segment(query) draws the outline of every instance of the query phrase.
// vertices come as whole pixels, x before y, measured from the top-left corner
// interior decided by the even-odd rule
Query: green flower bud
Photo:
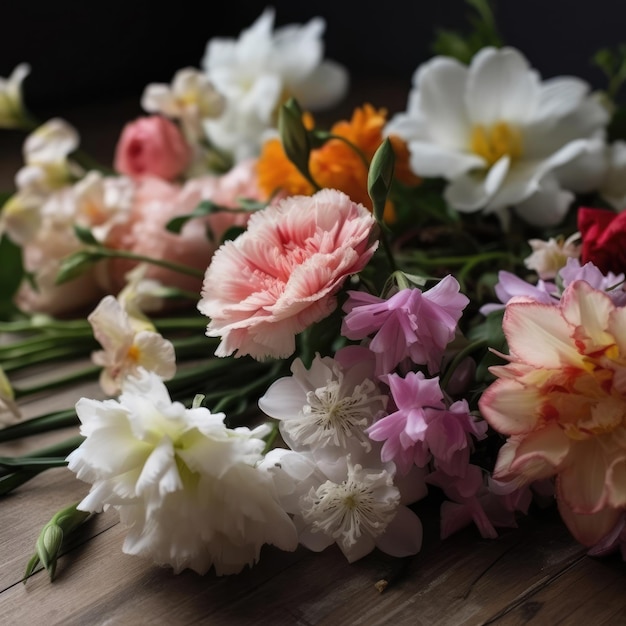
[[[55,576],[57,563],[64,541],[90,516],[89,512],[77,510],[77,505],[73,504],[57,512],[43,528],[36,542],[36,552],[27,564],[23,582],[32,574],[40,562],[48,572],[51,582]]]

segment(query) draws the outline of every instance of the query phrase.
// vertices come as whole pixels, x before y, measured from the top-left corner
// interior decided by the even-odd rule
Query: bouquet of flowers
[[[476,16],[469,34],[440,31],[435,41],[436,55],[416,69],[405,111],[392,115],[366,101],[349,119],[319,124],[350,90],[347,69],[323,56],[323,19],[276,29],[270,8],[236,39],[210,39],[201,69],[183,68],[166,84],[149,84],[140,100],[146,115],[124,126],[111,169],[80,151],[78,132],[62,118],[41,123],[25,108],[20,87],[30,69],[23,64],[0,83],[0,124],[27,131],[22,167],[0,213],[0,329],[8,339],[1,344],[0,399],[4,424],[0,442],[79,423],[80,436],[28,456],[0,459],[0,493],[5,494],[51,467],[65,466],[86,484],[84,499],[59,511],[42,532],[25,576],[43,564],[53,577],[62,542],[91,515],[113,507],[128,530],[122,549],[174,569],[230,575],[258,561],[264,543],[293,551],[299,544],[318,552],[336,543],[350,563],[377,549],[395,557],[412,556],[428,541],[414,504],[435,494],[440,500],[440,535],[444,538],[472,523],[486,539],[512,526],[534,506],[556,506],[572,537],[598,555],[626,548],[626,257],[626,134],[616,96],[626,72],[626,51],[600,51],[595,59],[609,79],[607,91],[597,92],[576,76],[543,79],[520,52],[501,41],[487,0],[472,0]],[[20,398],[96,376],[103,394],[77,400],[75,407],[20,421]],[[37,364],[90,357],[89,366],[29,388],[19,386],[19,373]]]

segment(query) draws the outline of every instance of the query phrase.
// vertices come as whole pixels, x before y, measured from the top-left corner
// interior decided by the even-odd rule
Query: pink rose
[[[116,148],[114,166],[117,171],[134,178],[150,175],[167,180],[172,180],[178,177],[188,165],[192,156],[191,148],[186,142],[181,132],[175,124],[162,116],[155,115],[141,118],[127,124],[124,128]]]
[[[312,324],[328,316],[336,307],[335,295],[349,276],[360,271],[369,261],[378,244],[370,238],[375,221],[368,210],[338,190],[324,189],[312,196],[291,196],[250,216],[247,231],[233,241],[228,241],[217,250],[205,275],[199,310],[211,319],[207,329],[207,336],[220,336],[222,340],[216,351],[216,356],[226,356],[237,352],[236,356],[250,355],[258,360],[268,357],[284,358],[295,351],[295,336]]]

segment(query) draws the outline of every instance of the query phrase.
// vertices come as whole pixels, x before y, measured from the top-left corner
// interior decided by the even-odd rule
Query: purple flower
[[[501,309],[514,297],[518,297],[523,296],[539,303],[548,304],[557,304],[559,292],[557,287],[554,283],[541,280],[535,286],[510,272],[502,270],[498,274],[498,281],[494,289],[501,303],[490,303],[480,308],[480,313],[486,315],[493,311]]]
[[[593,263],[589,262],[581,266],[579,260],[571,258],[567,262],[565,266],[560,270],[559,274],[563,283],[563,289],[576,280],[583,280],[590,284],[593,288],[606,292],[616,306],[622,306],[626,305],[626,292],[621,284],[625,278],[623,273],[616,275],[609,271],[605,276]]]
[[[459,292],[459,283],[449,274],[430,290],[423,292],[418,289],[402,289],[386,300],[361,292],[351,291],[344,307],[346,314],[342,326],[342,334],[349,339],[360,340],[374,334],[369,347],[377,356],[377,372],[381,375],[389,373],[408,356],[416,364],[426,364],[431,374],[439,371],[441,358],[447,345],[452,339],[463,310],[470,300]]]
[[[470,434],[479,439],[485,437],[486,423],[473,421],[466,401],[458,401],[448,408],[445,404],[438,377],[426,379],[422,372],[409,372],[404,379],[393,373],[386,378],[397,410],[376,422],[365,431],[373,441],[384,441],[380,457],[384,462],[395,461],[399,473],[406,474],[414,464],[422,468],[433,458],[436,467],[454,475],[463,475],[468,465],[471,443]]]

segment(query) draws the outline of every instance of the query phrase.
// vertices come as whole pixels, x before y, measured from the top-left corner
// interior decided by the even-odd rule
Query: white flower
[[[626,209],[626,142],[619,140],[609,145],[606,152],[607,168],[605,176],[599,187],[599,193],[615,210],[622,211]]]
[[[422,548],[422,526],[418,516],[402,503],[400,491],[394,483],[395,465],[378,463],[375,467],[353,462],[349,455],[332,462],[317,462],[303,453],[276,449],[268,453],[262,465],[276,475],[282,501],[287,511],[293,514],[300,542],[310,550],[321,551],[336,542],[349,562],[354,562],[371,552],[375,547],[388,554],[399,557],[415,554]]]
[[[563,237],[557,238],[550,238],[546,241],[538,239],[532,239],[528,241],[533,251],[524,261],[526,267],[535,271],[541,280],[549,280],[555,278],[558,273],[566,264],[568,258],[578,259],[580,256],[580,233],[576,232],[565,240]]]
[[[11,75],[8,79],[0,78],[0,128],[14,128],[19,127],[23,124],[24,118],[24,114],[22,98],[22,83],[25,78],[30,72],[30,65],[23,63],[15,67]]]
[[[265,444],[260,437],[267,433],[267,427],[229,429],[224,426],[224,414],[211,414],[208,409],[200,407],[188,409],[179,403],[171,401],[164,383],[155,375],[144,371],[139,378],[127,380],[119,400],[96,401],[84,398],[77,403],[76,410],[81,422],[81,434],[87,438],[68,458],[68,466],[80,479],[92,484],[90,492],[77,507],[81,510],[96,512],[109,507],[115,508],[129,531],[123,546],[124,552],[148,557],[158,564],[171,566],[176,573],[188,567],[203,575],[213,566],[218,575],[235,573],[257,561],[263,544],[270,543],[284,550],[294,550],[297,546],[297,535],[293,524],[278,502],[271,473],[256,467]]]
[[[141,101],[141,106],[149,113],[159,113],[170,118],[180,120],[189,140],[197,141],[200,137],[202,132],[202,120],[218,117],[223,113],[225,104],[224,98],[215,88],[205,73],[193,68],[185,68],[176,72],[171,85],[157,83],[148,85],[144,91]]]
[[[21,190],[34,190],[41,193],[48,193],[71,182],[73,177],[77,177],[83,173],[75,164],[68,161],[68,156],[79,146],[79,136],[76,130],[65,121],[59,118],[54,118],[40,126],[27,137],[23,146],[23,157],[26,165],[17,172],[16,179],[16,186]]]
[[[149,370],[165,380],[172,378],[176,372],[175,353],[173,345],[159,334],[145,317],[130,317],[113,295],[107,295],[100,302],[96,308],[87,318],[93,329],[94,335],[104,350],[93,353],[92,359],[95,364],[104,366],[100,378],[100,384],[105,393],[110,394],[117,393],[121,387],[125,378],[134,375],[141,369]]]
[[[589,86],[582,80],[571,77],[557,77],[543,82],[520,52],[512,48],[485,48],[477,53],[468,68],[452,58],[435,57],[416,71],[407,111],[394,117],[387,126],[386,133],[399,135],[409,143],[412,170],[425,177],[442,177],[449,180],[444,196],[452,207],[463,212],[483,211],[496,214],[507,225],[509,207],[515,207],[521,218],[536,225],[555,225],[562,219],[569,205],[572,195],[564,194],[559,181],[567,179],[567,168],[571,163],[584,168],[586,153],[595,151],[604,138],[604,130],[609,118],[608,113],[596,98],[589,94]],[[548,198],[552,198],[552,210],[543,210],[550,205]]]
[[[241,33],[238,39],[214,38],[208,42],[202,65],[209,79],[227,100],[227,113],[219,120],[209,120],[205,126],[209,140],[221,148],[233,151],[236,145],[237,160],[258,154],[263,131],[275,127],[278,106],[289,97],[294,97],[305,110],[318,110],[332,106],[345,95],[348,85],[348,75],[344,67],[323,58],[323,46],[322,35],[326,25],[322,18],[314,18],[304,25],[291,24],[274,30],[274,10],[268,7],[252,26]]]
[[[73,191],[75,202],[73,213],[69,221],[75,222],[90,229],[98,241],[104,241],[110,229],[116,224],[125,222],[129,218],[135,191],[135,186],[132,180],[126,177],[106,176],[95,170],[91,170],[73,186]]]
[[[322,448],[327,452],[338,447],[338,453],[343,454],[355,446],[361,446],[368,452],[371,448],[371,442],[365,431],[386,407],[388,397],[381,394],[378,386],[374,381],[374,361],[362,363],[345,369],[334,359],[317,354],[308,371],[299,358],[293,361],[291,368],[293,376],[281,378],[273,383],[264,396],[259,399],[259,407],[268,415],[280,421],[279,428],[285,442],[294,450],[304,450]]]

